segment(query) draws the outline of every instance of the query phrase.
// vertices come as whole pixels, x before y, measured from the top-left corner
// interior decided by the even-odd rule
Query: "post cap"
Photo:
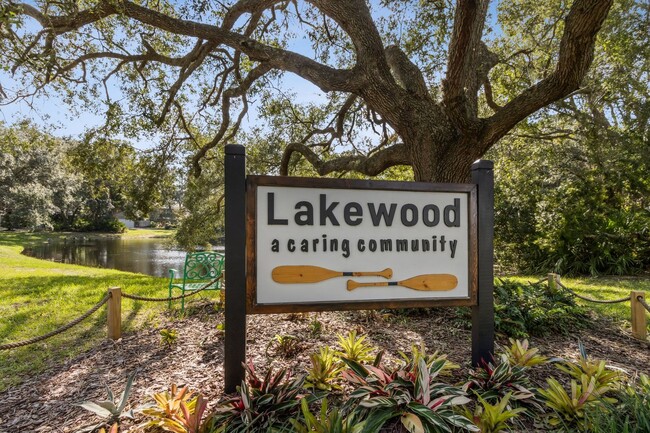
[[[228,155],[244,155],[245,153],[245,148],[243,145],[235,144],[227,144],[225,147],[225,153]]]
[[[477,160],[471,165],[471,170],[489,169],[488,170],[495,168],[494,167],[494,162],[490,160]]]

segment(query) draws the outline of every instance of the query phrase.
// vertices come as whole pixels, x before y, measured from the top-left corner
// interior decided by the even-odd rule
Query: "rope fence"
[[[590,298],[581,295],[572,290],[559,281],[555,282],[561,287],[573,295],[579,298],[589,302],[604,304],[614,304],[619,303],[626,302],[631,300],[631,296],[627,296],[623,298],[612,300],[602,300]]]
[[[168,302],[178,300],[192,296],[206,289],[220,280],[223,276],[219,276],[219,277],[211,281],[198,289],[194,290],[188,294],[183,294],[173,297],[166,297],[152,298],[135,295],[124,293],[121,294],[122,297],[134,300],[142,301],[147,302]]]
[[[0,350],[5,350],[17,348],[39,342],[59,334],[69,329],[78,324],[90,316],[102,306],[108,302],[111,297],[111,293],[106,293],[102,300],[85,313],[74,320],[46,334],[19,342],[0,345]]]
[[[169,302],[189,297],[201,292],[207,289],[223,278],[223,274],[217,278],[207,283],[199,288],[188,293],[182,293],[181,295],[155,298],[136,295],[126,293],[122,293],[120,288],[111,288],[98,303],[79,317],[64,325],[52,331],[40,336],[17,342],[0,345],[0,351],[14,349],[33,344],[47,339],[64,332],[78,324],[89,317],[104,305],[108,303],[108,337],[115,340],[121,337],[121,297],[138,301],[151,302]]]
[[[631,291],[630,295],[622,298],[611,300],[596,299],[584,296],[576,292],[565,285],[561,281],[559,274],[549,273],[547,277],[529,285],[535,285],[540,284],[544,281],[548,281],[549,289],[553,290],[557,287],[559,287],[576,297],[585,301],[598,304],[616,304],[630,301],[632,332],[633,336],[639,340],[646,341],[647,331],[646,309],[650,313],[650,307],[645,300],[645,293],[641,291]]]
[[[650,314],[650,305],[644,300],[643,296],[637,296],[637,300]]]
[[[169,302],[193,296],[205,290],[223,278],[223,274],[197,289],[177,296],[159,297],[147,297],[126,293],[122,293],[120,288],[110,288],[101,300],[90,309],[74,320],[44,335],[18,342],[0,345],[0,351],[18,348],[39,342],[64,332],[83,321],[97,311],[104,305],[108,303],[108,337],[114,340],[121,338],[121,297],[133,300],[147,302]],[[630,295],[623,298],[612,300],[603,300],[590,298],[579,294],[562,283],[559,275],[550,273],[547,278],[543,278],[535,282],[528,282],[534,286],[547,282],[551,290],[559,287],[576,297],[585,301],[600,304],[616,304],[631,301],[631,311],[632,333],[635,338],[646,341],[647,327],[646,311],[650,313],[650,307],[645,299],[645,293],[640,291],[632,291]]]

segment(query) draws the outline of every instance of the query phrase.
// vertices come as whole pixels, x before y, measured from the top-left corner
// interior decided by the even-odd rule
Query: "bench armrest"
[[[176,273],[178,273],[178,270],[176,269],[169,269],[170,281],[170,285],[176,277]]]

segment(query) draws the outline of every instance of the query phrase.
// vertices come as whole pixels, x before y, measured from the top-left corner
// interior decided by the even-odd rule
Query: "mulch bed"
[[[135,385],[129,401],[135,408],[151,401],[151,394],[167,389],[170,384],[187,384],[207,397],[213,406],[222,395],[223,385],[224,333],[216,327],[223,322],[223,313],[216,311],[207,303],[193,305],[187,318],[177,319],[170,315],[161,319],[157,328],[147,329],[125,336],[117,342],[105,341],[93,349],[61,365],[55,366],[44,373],[27,378],[22,384],[0,394],[0,433],[55,432],[72,432],[101,420],[74,404],[87,400],[96,401],[106,399],[105,384],[116,393],[121,392],[128,374],[137,369]],[[269,367],[291,367],[296,373],[309,366],[309,356],[321,345],[336,345],[336,335],[354,329],[368,335],[367,342],[386,350],[388,359],[395,359],[400,351],[408,351],[412,345],[423,341],[429,349],[446,353],[452,361],[463,367],[454,374],[461,380],[469,367],[472,333],[455,325],[454,309],[437,309],[425,314],[383,314],[376,312],[338,312],[303,315],[272,315],[248,316],[247,355],[260,371]],[[605,359],[610,364],[632,373],[639,372],[650,373],[650,344],[634,340],[628,331],[620,329],[617,324],[604,319],[595,318],[589,328],[567,336],[558,335],[531,339],[531,343],[548,357],[578,358],[578,340],[583,342],[591,357]],[[274,347],[267,347],[276,334],[296,336],[298,342],[296,353],[288,357],[279,356]],[[177,342],[170,347],[162,345],[159,332],[161,328],[174,329],[178,332]],[[310,332],[310,322],[317,318],[322,324],[322,334],[315,335]],[[140,419],[123,425],[132,428],[140,423]],[[500,339],[498,343],[507,344],[507,339]]]

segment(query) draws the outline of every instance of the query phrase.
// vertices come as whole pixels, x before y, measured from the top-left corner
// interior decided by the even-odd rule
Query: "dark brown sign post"
[[[479,160],[474,163],[471,168],[471,181],[478,186],[478,282],[479,287],[477,304],[472,307],[472,365],[477,366],[483,361],[491,361],[494,351],[494,324],[493,275],[494,251],[493,247],[494,229],[494,182],[493,161]]]
[[[245,151],[244,146],[231,144],[225,147],[225,236],[225,300],[226,304],[225,315],[225,338],[224,371],[225,381],[224,388],[226,393],[233,393],[244,378],[244,365],[246,353],[246,251],[245,247],[246,235],[245,180]]]
[[[229,145],[226,149],[226,303],[225,392],[234,392],[244,377],[246,314],[414,307],[471,306],[473,319],[472,361],[475,366],[482,360],[490,360],[493,352],[494,325],[492,293],[493,182],[491,161],[477,161],[472,168],[472,184],[445,184],[263,176],[245,176],[243,146]]]

